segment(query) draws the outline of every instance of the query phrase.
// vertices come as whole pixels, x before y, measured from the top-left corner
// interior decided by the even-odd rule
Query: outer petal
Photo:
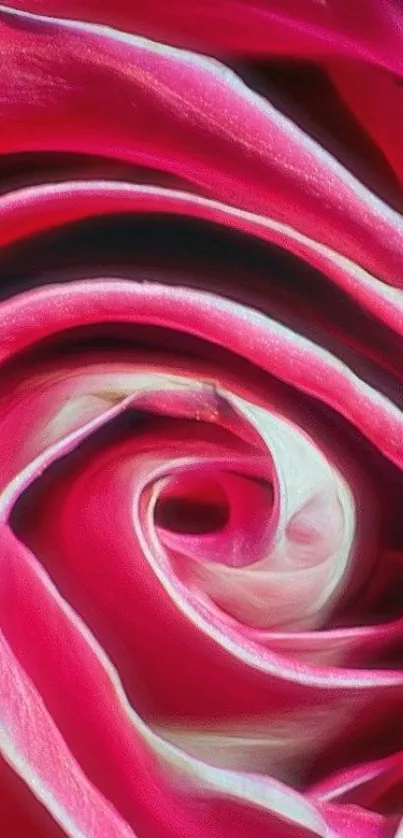
[[[26,835],[32,836],[32,838],[65,838],[66,834],[45,808],[34,795],[25,783],[17,775],[5,760],[1,757],[0,762],[0,823],[5,835],[9,838],[19,838]]]
[[[122,280],[92,280],[45,288],[20,296],[2,305],[3,320],[0,326],[1,345],[0,359],[6,360],[36,342],[70,327],[103,322],[147,323],[185,331],[227,348],[301,391],[310,393],[333,407],[346,417],[391,460],[401,467],[403,460],[402,429],[403,415],[396,405],[359,379],[350,369],[331,354],[258,312],[207,293],[149,283],[137,284]]]
[[[3,635],[0,639],[0,691],[2,711],[0,740],[2,756],[23,779],[62,827],[65,833],[72,838],[80,838],[84,835],[95,838],[100,834],[113,838],[133,838],[133,833],[97,790],[91,786],[66,747],[55,725],[50,718],[41,697],[27,678]]]
[[[13,191],[0,197],[0,244],[5,245],[70,222],[101,215],[119,213],[163,213],[207,220],[242,232],[260,239],[280,245],[303,259],[322,272],[332,282],[398,334],[403,335],[403,291],[399,288],[393,288],[374,277],[342,255],[300,233],[288,225],[279,223],[267,215],[257,215],[198,195],[154,186],[108,181],[73,181],[57,184],[49,184]]]
[[[344,838],[333,812],[324,805],[304,800],[301,796],[279,783],[266,778],[215,769],[175,748],[150,731],[130,707],[114,670],[96,642],[71,609],[60,597],[30,554],[3,529],[1,533],[3,578],[8,581],[2,595],[11,607],[2,610],[2,627],[15,656],[15,665],[7,668],[7,680],[2,680],[3,689],[8,687],[2,710],[11,718],[13,704],[10,699],[18,690],[29,691],[30,706],[36,711],[38,692],[45,697],[47,710],[38,717],[50,731],[54,725],[50,715],[56,719],[59,730],[76,754],[85,771],[139,830],[151,838],[175,838],[179,827],[187,835],[199,838],[224,838],[230,829],[234,838],[245,835],[255,838],[275,835],[279,838]],[[366,838],[365,824],[359,811],[351,814],[359,836]],[[74,836],[108,834],[103,827],[92,832],[92,827],[73,832],[66,832]],[[37,746],[39,740],[30,736],[24,744],[24,755],[30,755],[33,766],[37,758],[25,748]],[[100,801],[91,809],[94,825],[103,814],[102,805]],[[64,775],[71,759],[58,732],[58,752],[64,750],[66,761]],[[385,826],[379,823],[370,835],[385,838]],[[13,729],[17,736],[26,735],[28,729],[19,722]],[[56,801],[56,809],[67,792],[65,785]],[[42,766],[49,774],[50,764],[47,756]],[[84,819],[86,811],[77,810],[77,817]],[[28,623],[31,628],[28,636],[23,627]],[[127,834],[116,829],[114,835]],[[67,689],[70,702],[64,701]],[[87,783],[82,776],[83,789]]]
[[[101,154],[153,166],[180,175],[216,198],[250,211],[267,213],[269,207],[272,217],[341,252],[392,284],[401,285],[401,253],[403,241],[403,219],[363,187],[342,166],[271,105],[249,90],[229,69],[215,61],[101,27],[27,15],[2,7],[0,34],[4,64],[0,118],[8,124],[0,139],[0,151],[59,150]],[[81,67],[85,48],[85,74]]]
[[[324,781],[311,788],[309,793],[316,799],[352,804],[358,804],[370,810],[388,813],[399,811],[403,793],[403,753],[400,751],[386,758],[358,765],[328,778]]]
[[[402,154],[403,132],[403,83],[401,79],[377,68],[371,67],[354,62],[342,62],[328,65],[328,70],[333,82],[349,108],[382,150],[385,156],[402,183],[403,180],[403,165]]]
[[[100,7],[95,0],[63,0],[58,3],[47,0],[15,0],[13,6],[33,12],[51,14],[108,24],[127,31],[135,32],[160,40],[208,52],[237,52],[241,54],[284,55],[307,57],[331,54],[356,55],[394,69],[402,69],[401,54],[401,15],[399,5],[385,0],[356,0],[353,8],[347,0],[330,0],[314,3],[309,0],[255,0],[253,4],[243,0],[203,0],[191,5],[180,0],[172,0],[168,8],[164,0],[150,0],[146,6],[126,0],[105,0]]]

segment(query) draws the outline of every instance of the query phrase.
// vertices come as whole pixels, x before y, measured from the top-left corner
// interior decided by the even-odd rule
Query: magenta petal
[[[328,70],[332,80],[345,102],[383,152],[388,162],[402,183],[403,177],[402,145],[403,141],[403,92],[402,83],[400,79],[377,68],[350,62],[342,62],[338,64],[330,64]]]
[[[337,665],[342,661],[344,666],[352,666],[360,664],[366,660],[373,660],[376,655],[387,649],[399,645],[403,629],[403,620],[401,618],[395,621],[369,626],[364,626],[318,631],[294,632],[260,631],[256,636],[256,640],[279,654],[294,658],[311,666],[330,666]]]
[[[400,31],[401,25],[401,11],[399,5],[382,0],[356,0],[353,8],[347,0],[329,0],[325,3],[306,0],[257,0],[253,3],[231,0],[206,0],[190,6],[185,0],[172,0],[168,8],[164,0],[151,0],[145,5],[124,0],[103,0],[101,6],[93,0],[15,0],[14,6],[26,11],[104,23],[129,32],[139,33],[159,40],[207,52],[236,52],[242,55],[287,55],[293,57],[318,57],[324,55],[354,55],[397,71],[402,70]]]
[[[403,838],[401,723],[403,673],[395,662],[401,643],[403,618],[392,619],[401,576],[400,530],[388,528],[394,476],[403,466],[403,412],[393,384],[401,380],[399,336],[403,335],[403,217],[359,183],[335,158],[213,56],[287,56],[320,59],[340,115],[351,111],[394,183],[403,177],[401,142],[402,11],[393,0],[229,0],[113,2],[16,0],[20,10],[0,6],[0,47],[2,66],[0,154],[20,155],[112,159],[114,171],[172,186],[81,180],[16,189],[0,197],[0,245],[5,246],[77,220],[131,212],[199,219],[281,247],[322,272],[338,314],[310,307],[310,301],[276,286],[270,308],[277,320],[247,306],[199,290],[105,277],[41,288],[0,303],[0,429],[0,828],[11,838],[278,838]],[[92,343],[93,325],[109,332],[162,335],[159,351],[106,347],[101,361]],[[343,307],[361,309],[357,324],[375,322],[376,340],[354,334],[337,319]],[[386,494],[362,483],[367,449]],[[182,334],[186,349],[164,355],[164,334],[174,342]],[[66,347],[76,328],[88,343],[75,354]],[[349,425],[346,451],[333,429]],[[295,321],[316,343],[289,327]],[[172,45],[206,51],[208,58]]]
[[[309,793],[314,799],[351,805],[359,805],[369,810],[386,814],[399,811],[403,793],[403,753],[399,751],[383,759],[360,764],[330,777],[310,788]]]
[[[24,782],[15,772],[6,761],[0,758],[0,822],[3,833],[8,838],[19,838],[28,835],[32,838],[65,838],[66,833],[35,796],[34,794]]]
[[[283,772],[294,771],[298,746],[298,760],[311,760],[312,726],[317,750],[329,736],[341,736],[348,716],[376,699],[379,719],[389,714],[402,686],[401,673],[310,668],[290,660],[284,647],[275,655],[269,639],[265,647],[252,635],[210,608],[170,569],[151,561],[134,525],[141,522],[133,514],[135,488],[141,495],[143,481],[150,482],[161,452],[170,444],[172,456],[176,456],[180,434],[173,438],[165,431],[159,440],[153,436],[151,450],[145,452],[141,435],[102,452],[96,451],[89,460],[79,458],[65,473],[60,485],[52,485],[23,536],[61,589],[99,638],[117,665],[134,706],[167,734],[167,725],[201,728],[213,724],[234,728],[242,719],[257,730],[265,728],[266,746],[265,764],[269,767],[281,756]],[[186,671],[186,690],[182,689],[182,673]],[[210,453],[204,442],[202,451]],[[333,688],[329,694],[329,678]]]
[[[400,466],[403,462],[402,428],[403,414],[393,403],[361,380],[344,364],[328,352],[255,311],[207,293],[155,284],[136,284],[120,280],[105,279],[72,283],[67,286],[56,286],[21,295],[3,305],[0,329],[1,345],[0,358],[4,360],[38,340],[69,327],[102,322],[134,322],[155,324],[188,332],[230,349],[298,389],[312,394],[334,407],[347,418],[390,459]],[[247,322],[249,340],[245,344],[243,328]]]
[[[199,838],[226,838],[229,827],[234,837],[261,838],[275,834],[285,838],[339,838],[332,811],[328,814],[326,805],[304,800],[300,795],[272,779],[216,770],[181,753],[152,735],[128,705],[116,675],[99,647],[72,610],[65,604],[28,552],[3,529],[1,563],[7,589],[2,591],[9,608],[2,608],[2,628],[9,645],[7,675],[0,686],[7,691],[3,707],[16,740],[30,761],[30,771],[38,770],[42,778],[41,790],[54,789],[55,800],[45,799],[49,808],[67,804],[81,826],[88,816],[93,820],[83,831],[85,835],[133,835],[85,777],[82,769],[139,830],[151,838],[177,837],[179,824],[185,834]],[[32,736],[32,729],[21,722],[21,712],[25,698],[29,703],[29,712],[42,727],[43,737]],[[47,750],[45,762],[40,748],[44,737],[52,746],[52,763]],[[72,784],[78,771],[80,796],[74,799]],[[73,747],[81,767],[72,762],[66,743]],[[57,771],[57,761],[62,753],[64,762],[61,773]],[[17,683],[17,678],[21,703],[15,703]],[[355,818],[357,830],[361,829],[359,811]],[[66,787],[66,771],[71,775],[70,785]],[[67,828],[66,832],[74,838],[78,833]],[[46,701],[46,711],[37,691]],[[83,794],[89,806],[83,808]],[[380,829],[372,835],[384,836]],[[34,782],[30,772],[27,781]],[[62,777],[62,788],[56,785]],[[113,817],[113,830],[108,832]],[[64,700],[67,691],[70,702]]]
[[[25,673],[6,638],[2,635],[0,639],[1,661],[0,691],[1,697],[1,751],[3,756],[26,783],[71,838],[78,838],[83,833],[94,838],[100,834],[112,837],[131,838],[134,834],[99,792],[88,781],[68,749],[46,708],[43,699]],[[11,607],[11,597],[6,604]]]
[[[0,197],[0,244],[6,244],[38,232],[44,231],[66,223],[108,213],[163,213],[204,219],[221,224],[286,248],[320,270],[333,282],[397,333],[403,334],[403,298],[400,291],[392,289],[349,260],[314,240],[299,233],[291,227],[277,222],[267,215],[259,215],[241,210],[198,195],[141,184],[122,183],[110,181],[72,181],[17,190]]]
[[[0,139],[1,152],[45,150],[76,151],[101,154],[156,167],[181,176],[216,198],[247,210],[265,214],[269,206],[273,218],[344,254],[389,283],[401,285],[402,218],[352,177],[340,164],[266,101],[249,90],[235,74],[213,60],[100,27],[26,15],[3,7],[1,14],[0,40],[4,61],[0,118],[8,124]],[[85,47],[86,62],[83,76],[81,57]],[[57,37],[58,51],[51,49]],[[52,108],[42,106],[50,99]]]

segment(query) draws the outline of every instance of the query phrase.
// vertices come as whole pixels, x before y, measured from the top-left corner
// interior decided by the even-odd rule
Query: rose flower
[[[113,2],[21,0],[0,10],[1,83],[0,102],[0,834],[10,838],[395,838],[403,835],[403,631],[402,190],[403,11],[394,0],[259,0],[255,4],[233,0]]]

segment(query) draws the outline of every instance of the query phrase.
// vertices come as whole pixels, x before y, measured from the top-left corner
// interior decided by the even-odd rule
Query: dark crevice
[[[221,531],[228,521],[229,514],[227,505],[181,497],[177,498],[162,498],[157,501],[155,509],[155,521],[157,526],[174,533],[190,535],[202,535]]]
[[[74,223],[48,233],[34,236],[3,249],[0,271],[0,299],[35,286],[101,276],[116,276],[137,281],[154,281],[206,290],[255,307],[332,352],[347,363],[359,376],[395,401],[402,400],[400,383],[403,358],[401,339],[358,305],[320,273],[285,250],[217,225],[188,219],[176,219],[163,215],[132,216],[123,215]]]
[[[144,183],[186,190],[192,188],[186,180],[158,169],[134,164],[116,159],[80,153],[56,152],[49,151],[45,152],[23,152],[11,154],[0,154],[0,195],[17,189],[36,185],[63,182],[70,180],[112,180],[136,183]]]
[[[38,369],[50,359],[60,367],[78,358],[94,364],[100,356],[121,363],[136,362],[136,354],[145,352],[157,369],[167,353],[171,353],[172,363],[184,361],[191,371],[193,358],[197,377],[197,361],[203,361],[214,375],[235,374],[239,381],[247,381],[250,387],[266,394],[268,399],[279,400],[285,412],[292,416],[297,407],[297,423],[329,450],[341,451],[353,474],[360,477],[360,484],[367,488],[369,498],[373,493],[379,500],[380,529],[379,540],[385,550],[403,551],[403,522],[401,514],[401,498],[403,494],[403,474],[400,469],[384,457],[361,433],[336,411],[319,400],[275,379],[249,362],[229,351],[196,337],[187,336],[185,342],[183,333],[157,327],[133,326],[109,323],[91,327],[71,329],[39,343],[34,351],[27,351],[4,366],[4,380],[18,381],[26,376],[27,370]],[[115,440],[140,431],[146,414],[131,409],[96,432],[78,450],[101,450]],[[11,522],[18,532],[22,511],[34,507],[39,485],[44,485],[47,470],[20,499],[13,510]],[[401,598],[395,589],[379,605],[377,619],[387,619],[399,611]],[[63,460],[52,469],[64,469]]]
[[[401,212],[403,208],[401,185],[387,159],[346,105],[327,74],[325,66],[305,60],[250,60],[238,63],[233,67],[249,87],[261,95],[314,139],[372,191]]]

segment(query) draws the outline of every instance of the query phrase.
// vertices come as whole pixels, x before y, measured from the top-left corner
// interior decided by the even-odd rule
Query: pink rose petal
[[[403,239],[403,222],[400,216],[361,185],[341,165],[271,105],[248,89],[228,68],[212,60],[94,25],[32,16],[1,7],[0,43],[4,62],[0,115],[8,130],[0,137],[0,150],[4,153],[40,150],[71,151],[100,154],[155,167],[183,177],[213,197],[246,210],[270,215],[355,261],[387,282],[401,286],[401,251]],[[85,53],[85,74],[81,73],[83,49]]]
[[[242,55],[284,55],[292,57],[319,57],[323,55],[354,55],[397,71],[402,71],[401,48],[401,11],[399,5],[382,0],[356,0],[354,7],[346,0],[316,0],[256,0],[253,4],[231,0],[203,0],[192,6],[182,0],[172,0],[168,8],[164,0],[151,0],[145,5],[124,0],[104,0],[101,6],[93,0],[60,0],[56,3],[51,0],[14,0],[14,7],[33,12],[104,23],[126,31],[206,52],[236,52]]]

